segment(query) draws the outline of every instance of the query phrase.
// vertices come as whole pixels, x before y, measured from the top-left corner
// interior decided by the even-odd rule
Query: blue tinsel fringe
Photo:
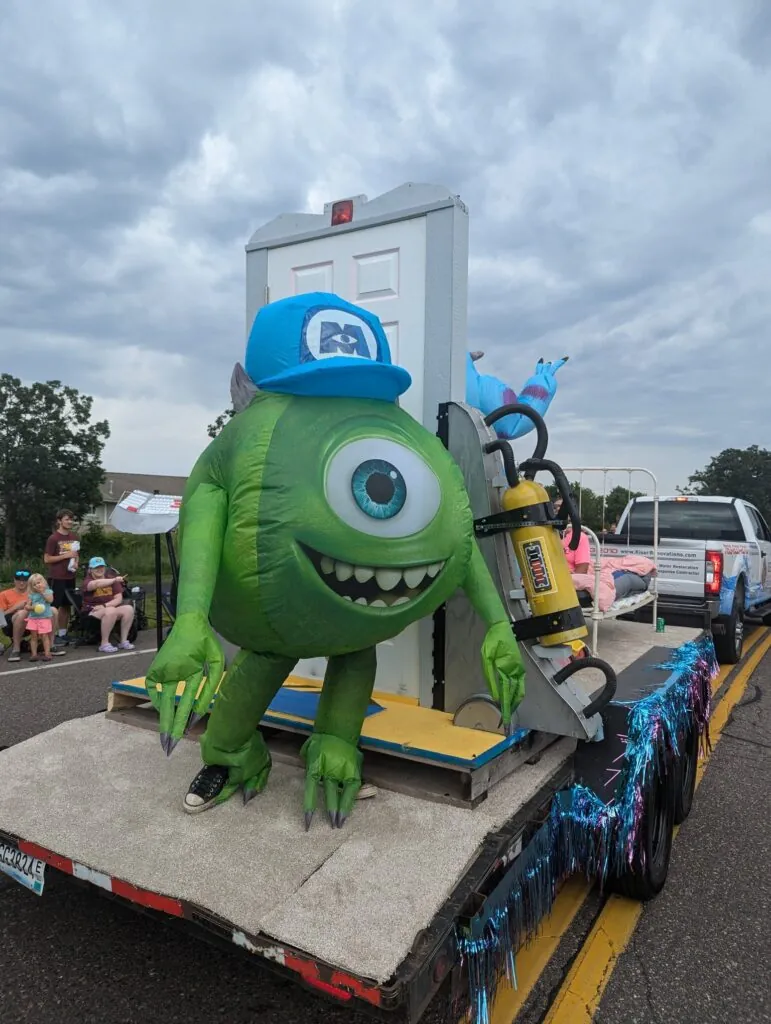
[[[708,635],[674,650],[670,661],[653,667],[672,672],[666,686],[633,705],[629,716],[625,752],[617,787],[618,800],[606,805],[593,791],[579,784],[555,795],[549,817],[528,844],[520,858],[517,882],[492,909],[488,905],[484,922],[456,936],[461,962],[468,972],[468,996],[473,1024],[488,1024],[497,987],[504,977],[509,985],[517,986],[515,952],[536,934],[540,921],[550,913],[560,881],[579,872],[603,885],[609,874],[619,874],[633,865],[637,836],[643,813],[643,798],[650,776],[664,770],[664,755],[669,751],[677,755],[684,737],[693,725],[699,730],[702,754],[710,747],[708,725],[711,712],[711,683],[718,670],[712,637]]]

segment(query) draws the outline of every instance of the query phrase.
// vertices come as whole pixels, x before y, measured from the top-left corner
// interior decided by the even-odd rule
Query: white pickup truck
[[[736,663],[741,659],[745,620],[771,616],[771,530],[757,508],[742,499],[718,496],[677,496],[658,498],[658,613],[668,625],[701,625],[712,630],[718,659],[723,663]],[[607,535],[603,544],[603,555],[641,554],[653,559],[654,501],[650,496],[631,499],[618,523],[615,534]]]

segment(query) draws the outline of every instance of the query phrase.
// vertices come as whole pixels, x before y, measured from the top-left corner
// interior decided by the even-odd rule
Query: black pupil
[[[389,503],[394,496],[395,488],[393,481],[388,475],[376,472],[370,475],[366,483],[366,491],[369,497],[374,503],[384,505]]]

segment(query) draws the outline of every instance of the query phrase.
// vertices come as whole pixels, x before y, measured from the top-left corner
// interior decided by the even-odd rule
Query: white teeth
[[[445,566],[443,561],[405,569],[391,568],[374,568],[367,566],[358,566],[323,555],[320,559],[320,569],[323,575],[333,575],[339,582],[344,583],[354,578],[360,584],[364,585],[374,578],[380,591],[386,594],[394,590],[403,580],[407,588],[412,591],[417,590],[427,577],[431,580],[435,579]],[[380,598],[370,602],[364,597],[357,598],[355,603],[359,605],[379,608],[407,604],[412,597],[402,595],[388,604]],[[353,598],[346,596],[345,600],[353,603]]]
[[[394,589],[402,579],[402,574],[401,570],[393,569],[380,568],[375,571],[375,578],[380,589],[387,592]]]
[[[426,573],[426,566],[420,566],[403,570],[403,577],[408,588],[413,589],[417,588],[424,578]]]
[[[353,601],[352,597],[346,595],[344,598],[347,601],[353,603]]]

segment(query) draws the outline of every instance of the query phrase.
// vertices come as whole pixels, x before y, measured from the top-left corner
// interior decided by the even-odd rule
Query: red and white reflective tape
[[[298,975],[308,985],[340,1001],[349,1002],[355,997],[377,1007],[382,1004],[381,991],[378,986],[327,965],[321,965],[309,957],[305,957],[273,943],[251,939],[242,931],[233,929],[231,938],[234,944],[254,954],[274,962]],[[136,904],[180,918],[186,917],[183,902],[136,886],[61,856],[31,842],[19,839],[17,845],[19,850],[48,864],[58,870],[94,885]]]
[[[33,843],[20,839],[17,844],[20,851],[36,858],[65,873],[88,882],[139,905],[178,917],[184,917],[183,904],[179,901],[135,886],[124,881],[102,873],[45,849]]]

